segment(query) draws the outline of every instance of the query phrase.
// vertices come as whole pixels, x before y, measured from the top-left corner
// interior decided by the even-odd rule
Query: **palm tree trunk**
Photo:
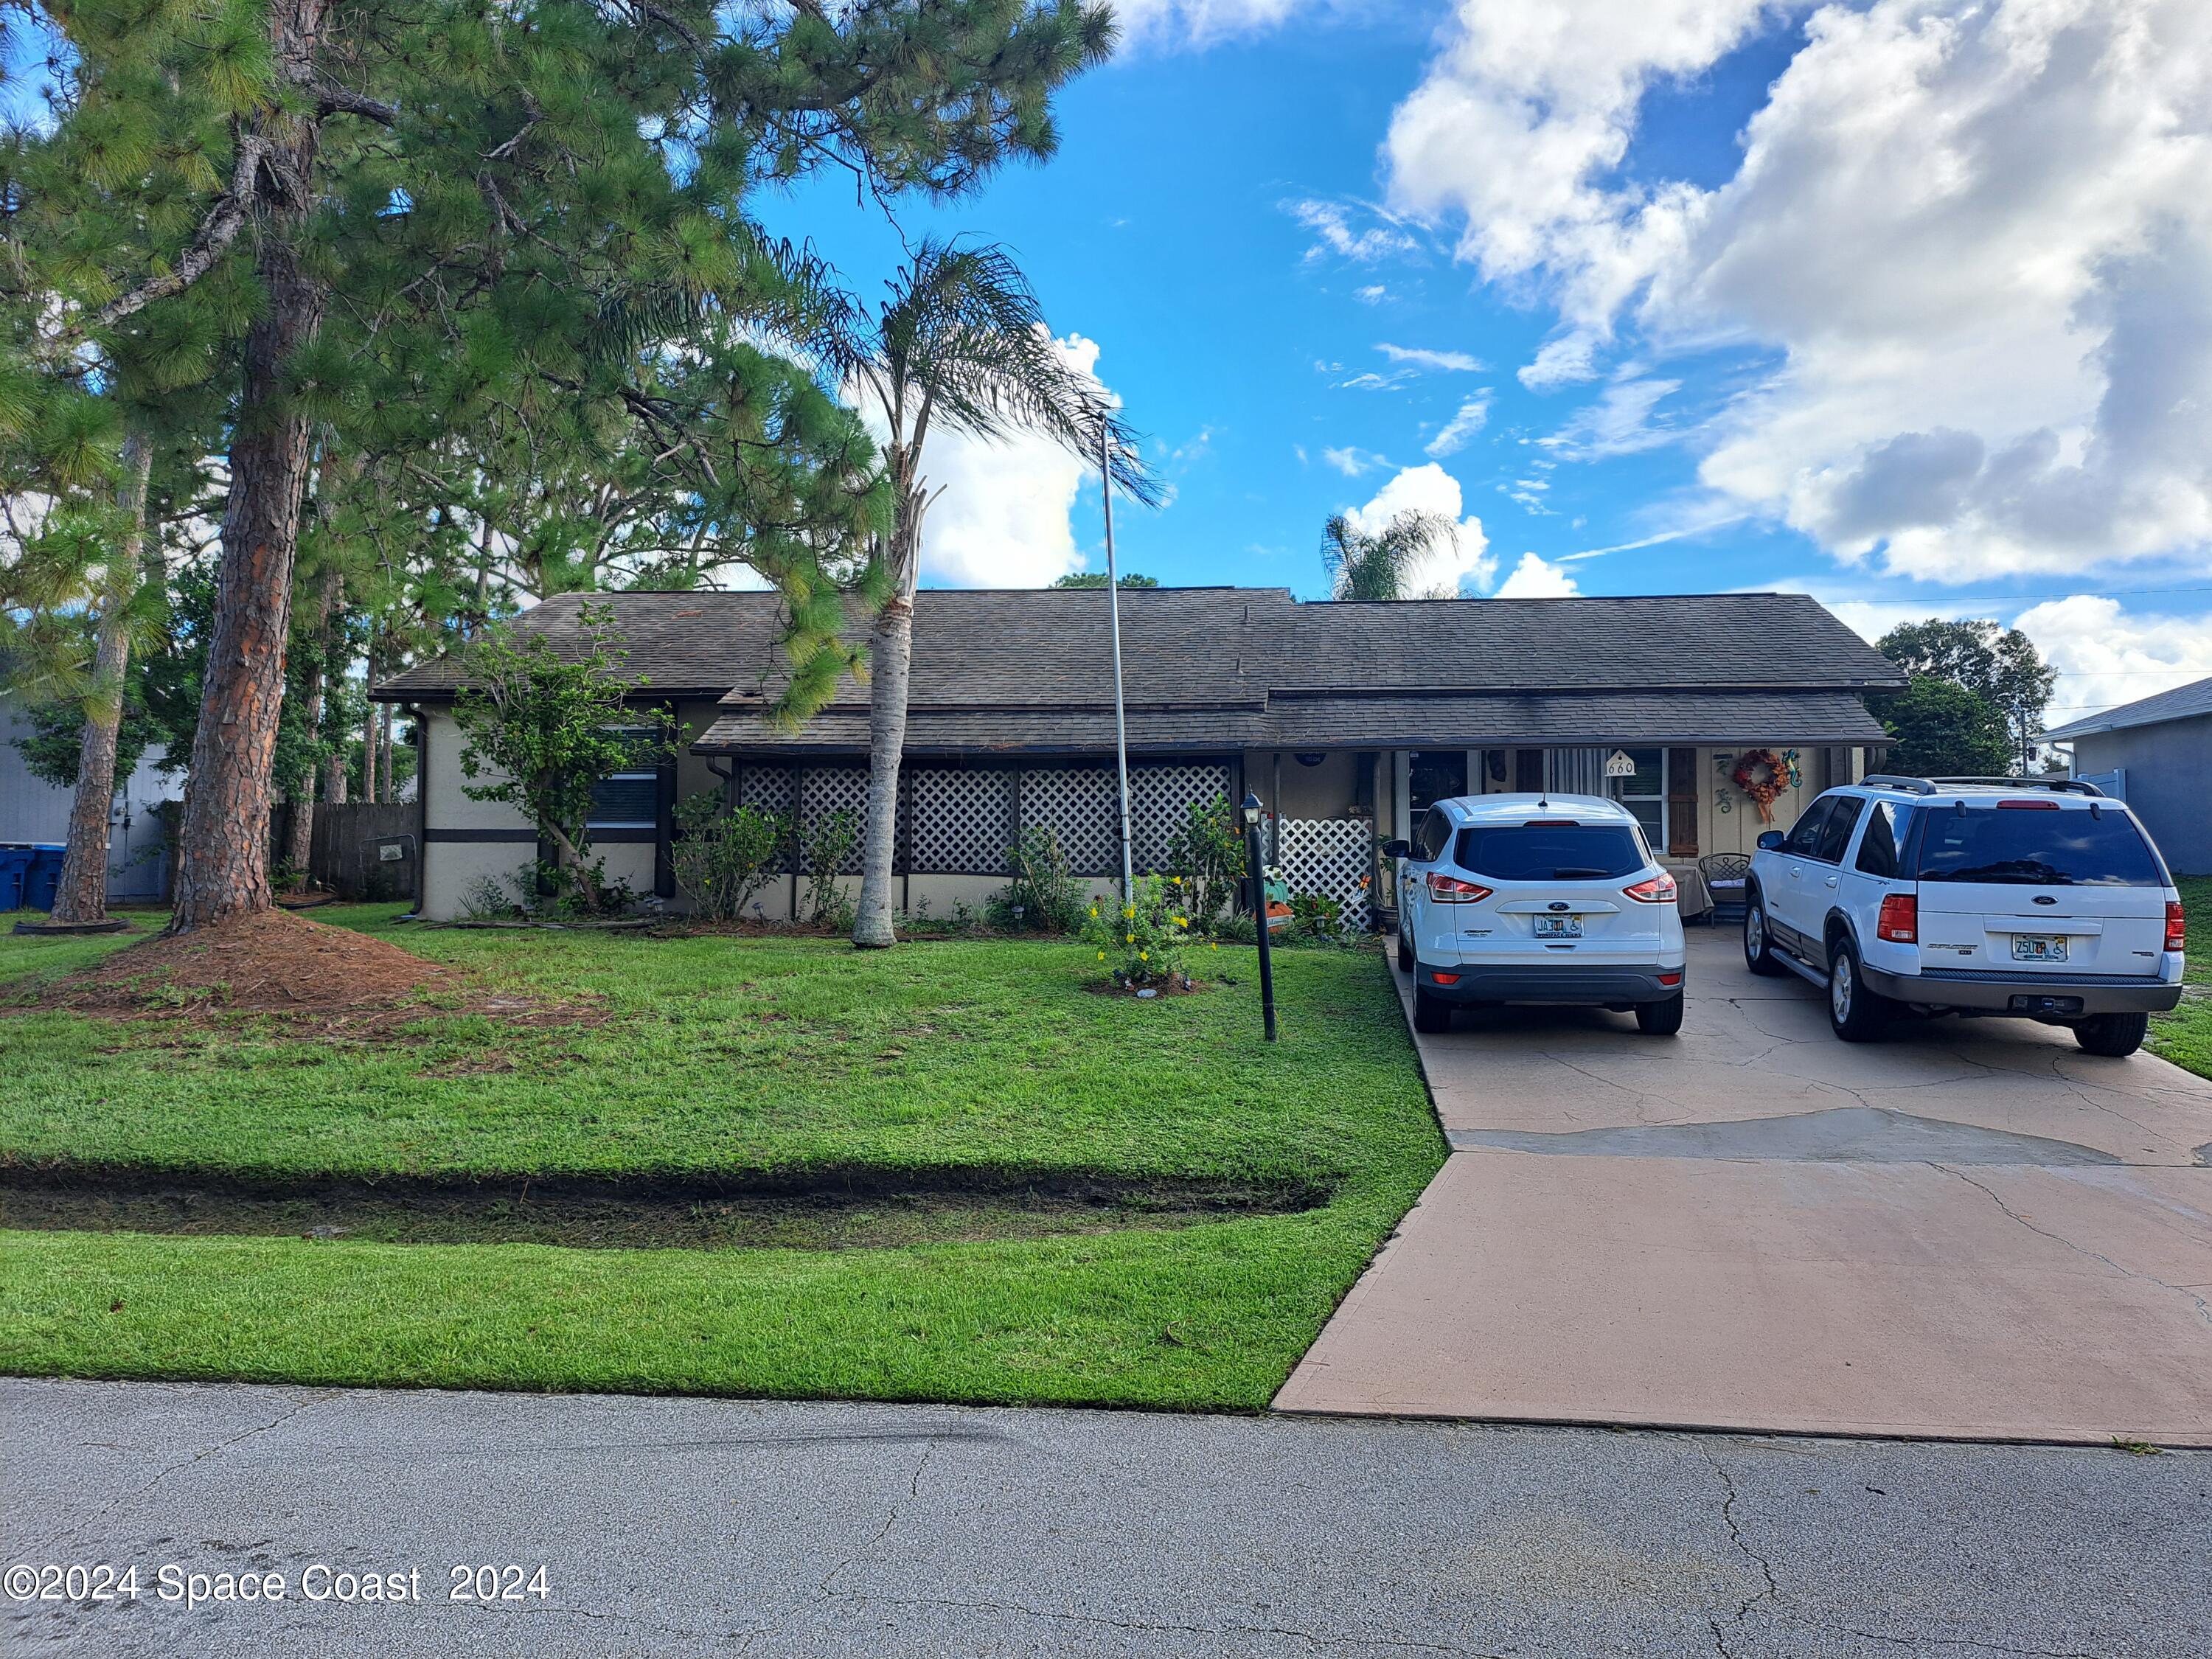
[[[143,432],[134,428],[125,438],[118,504],[124,537],[109,561],[94,644],[94,692],[88,708],[64,862],[51,919],[57,923],[82,927],[105,921],[110,823],[130,648],[127,606],[142,574],[151,444]]]
[[[393,748],[394,711],[391,703],[380,704],[379,753],[380,758],[380,799],[388,804],[397,799],[394,775]]]
[[[270,909],[269,838],[276,739],[282,698],[295,560],[310,456],[309,421],[290,403],[284,381],[288,364],[319,332],[326,299],[319,283],[300,264],[296,246],[312,208],[319,127],[313,116],[286,110],[263,122],[272,175],[287,182],[260,212],[257,264],[264,303],[246,337],[240,397],[234,428],[216,605],[181,830],[182,859],[171,932],[184,933]],[[268,13],[271,40],[280,63],[313,67],[329,0],[277,0]]]
[[[871,627],[870,779],[867,818],[864,831],[862,883],[856,909],[853,941],[860,949],[886,948],[896,943],[891,899],[896,848],[899,781],[909,696],[914,596],[917,581],[921,515],[927,499],[919,486],[910,486],[902,496],[894,531],[893,556],[899,577],[894,592]]]
[[[362,774],[362,799],[374,805],[378,801],[378,708],[372,702],[368,708],[363,727]],[[378,678],[378,658],[373,641],[365,657],[365,685],[373,687]]]

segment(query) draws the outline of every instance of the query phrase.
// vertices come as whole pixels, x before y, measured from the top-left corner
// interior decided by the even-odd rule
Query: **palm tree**
[[[1345,514],[1331,517],[1325,526],[1322,555],[1332,579],[1334,598],[1340,600],[1389,600],[1455,596],[1449,592],[1409,592],[1414,569],[1440,540],[1456,541],[1457,529],[1449,519],[1433,513],[1410,510],[1395,514],[1379,532],[1365,533]]]
[[[1064,360],[1024,276],[1006,251],[994,246],[967,246],[931,240],[923,242],[893,280],[879,308],[846,305],[823,324],[812,343],[871,404],[884,430],[880,457],[893,494],[892,526],[872,550],[872,590],[886,595],[871,625],[870,791],[854,942],[860,948],[884,948],[895,943],[890,898],[900,765],[908,701],[913,611],[924,519],[936,496],[923,472],[924,444],[934,427],[990,439],[1021,431],[1041,432],[1087,459],[1107,455],[1115,484],[1142,501],[1158,499],[1129,431],[1096,380]]]

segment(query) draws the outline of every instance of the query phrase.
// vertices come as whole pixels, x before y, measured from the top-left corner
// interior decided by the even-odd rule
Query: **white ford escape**
[[[2150,1012],[2173,1008],[2181,995],[2184,920],[2179,893],[2154,842],[2124,804],[2079,781],[1877,777],[1819,796],[1789,831],[1761,834],[1749,879],[1743,949],[1753,973],[1796,972],[1827,990],[1832,1028],[1846,1041],[1866,1041],[1899,1012],[2020,1017],[2068,1025],[2087,1052],[2124,1057],[2142,1044]]]
[[[1390,841],[1382,852],[1399,860],[1399,965],[1414,979],[1414,1026],[1424,1032],[1446,1030],[1454,1006],[1527,1003],[1597,1006],[1635,1012],[1643,1031],[1667,1036],[1681,1029],[1686,951],[1674,879],[1654,860],[1635,817],[1616,802],[1589,797],[1522,793],[1452,798],[1434,804],[1421,820],[1413,842]]]

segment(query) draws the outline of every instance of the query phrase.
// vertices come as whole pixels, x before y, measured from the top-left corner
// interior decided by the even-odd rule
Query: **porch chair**
[[[1752,860],[1741,853],[1715,853],[1700,857],[1698,864],[1713,900],[1713,908],[1707,918],[1710,926],[1742,922],[1747,910],[1747,884]]]

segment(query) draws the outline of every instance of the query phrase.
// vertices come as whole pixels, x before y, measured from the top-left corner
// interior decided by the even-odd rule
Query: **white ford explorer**
[[[1446,799],[1428,808],[1412,842],[1391,841],[1382,850],[1399,861],[1399,967],[1413,977],[1414,1027],[1427,1033],[1446,1030],[1455,1006],[1529,1003],[1596,1006],[1634,1012],[1644,1032],[1669,1036],[1681,1027],[1686,951],[1674,879],[1653,858],[1634,816],[1616,802],[1589,797],[1520,793]]]
[[[2124,804],[2077,780],[1875,777],[1819,796],[1789,831],[1761,834],[1749,878],[1743,949],[1753,973],[1796,972],[1827,990],[1832,1027],[1845,1041],[1867,1041],[1899,1013],[2012,1016],[2069,1026],[2085,1051],[2118,1058],[2141,1046],[2150,1012],[2173,1008],[2182,994],[2184,926],[2179,895],[2154,842]]]

